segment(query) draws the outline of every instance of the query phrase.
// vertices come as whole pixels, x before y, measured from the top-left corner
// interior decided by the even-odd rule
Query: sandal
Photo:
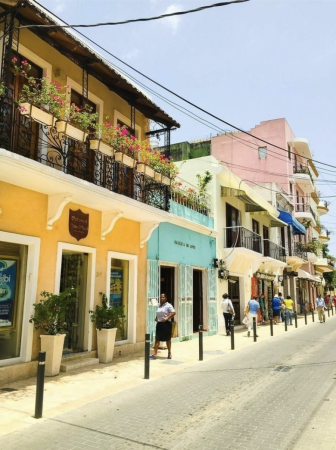
[[[150,356],[150,359],[155,360],[157,359],[157,356],[153,354]]]
[[[172,359],[172,354],[170,354],[172,353],[168,354],[168,359]]]

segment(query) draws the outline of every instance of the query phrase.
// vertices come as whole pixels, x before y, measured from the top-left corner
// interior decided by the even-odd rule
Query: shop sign
[[[123,269],[119,269],[113,268],[111,269],[110,282],[110,302],[109,306],[113,306],[115,307],[120,306],[122,305],[123,283]]]
[[[0,260],[0,327],[9,327],[13,325],[14,302],[15,300],[16,275],[17,271],[17,260],[7,260]]]
[[[181,241],[174,240],[174,244],[177,245],[193,249],[196,249],[196,246],[195,245],[191,245],[187,243],[185,243]]]
[[[87,237],[89,229],[89,214],[85,214],[79,209],[76,211],[69,209],[69,231],[70,235],[74,237],[78,241]]]

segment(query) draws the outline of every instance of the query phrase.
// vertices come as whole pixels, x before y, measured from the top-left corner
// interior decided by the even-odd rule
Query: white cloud
[[[128,51],[130,52],[125,53],[122,55],[122,59],[130,60],[136,58],[140,53],[140,52],[137,48],[133,48],[135,49]]]
[[[180,18],[179,16],[174,16],[163,19],[162,18],[162,23],[172,29],[174,35],[176,33],[181,19]],[[168,14],[177,12],[182,11],[182,9],[179,5],[175,5],[173,4],[169,6],[166,9],[163,14]]]

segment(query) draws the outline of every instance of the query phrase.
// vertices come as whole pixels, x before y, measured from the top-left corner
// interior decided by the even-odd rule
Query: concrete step
[[[81,358],[83,359],[79,359],[68,361],[62,361],[60,369],[61,372],[68,372],[81,368],[88,366],[99,364],[99,359],[97,358]]]

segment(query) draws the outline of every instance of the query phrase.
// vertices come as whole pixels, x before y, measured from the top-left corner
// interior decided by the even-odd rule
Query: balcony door
[[[252,220],[252,230],[254,234],[253,237],[253,242],[252,247],[253,251],[259,252],[261,251],[260,246],[260,237],[259,239],[260,231],[259,222],[253,219]]]
[[[14,152],[31,159],[37,159],[39,134],[39,124],[36,122],[31,120],[29,115],[21,115],[16,105],[14,102],[13,120],[14,118],[13,137],[13,150]],[[11,68],[12,71],[11,76],[11,80],[9,88],[9,95],[14,95],[14,99],[19,100],[23,87],[28,84],[28,80],[23,76],[14,72],[14,68]],[[20,55],[17,55],[18,62],[18,66],[21,61],[27,61],[31,67],[27,75],[27,76],[35,78],[36,82],[43,77],[43,69]]]
[[[226,206],[226,247],[228,248],[232,247],[239,246],[240,237],[239,234],[239,223],[240,219],[239,214],[239,210],[227,203]]]
[[[270,256],[270,251],[269,234],[269,228],[265,226],[263,226],[263,240],[264,252],[264,256]]]

